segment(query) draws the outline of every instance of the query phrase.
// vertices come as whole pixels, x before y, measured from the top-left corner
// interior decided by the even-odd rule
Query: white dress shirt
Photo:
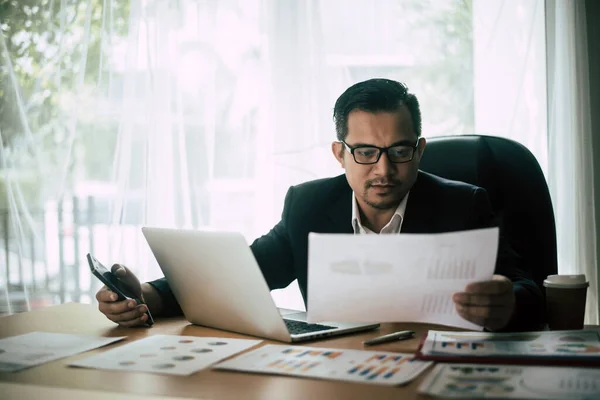
[[[410,192],[404,196],[391,219],[382,229],[380,233],[383,234],[396,234],[400,233],[405,211],[408,197]],[[360,215],[356,198],[353,191],[352,198],[352,226],[355,234],[368,234],[375,233],[361,224]]]

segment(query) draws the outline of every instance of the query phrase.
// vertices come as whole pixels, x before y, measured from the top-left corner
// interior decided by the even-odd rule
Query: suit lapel
[[[322,228],[323,232],[334,233],[354,233],[351,222],[352,214],[352,192],[344,176],[343,180],[341,183],[334,191],[331,195],[334,200],[332,201],[331,206],[327,211],[324,219]]]
[[[410,192],[401,229],[401,233],[425,233],[434,231],[438,220],[436,216],[436,207],[431,206],[432,199],[428,192],[427,188],[429,184],[428,178],[423,172],[419,171],[417,179]]]

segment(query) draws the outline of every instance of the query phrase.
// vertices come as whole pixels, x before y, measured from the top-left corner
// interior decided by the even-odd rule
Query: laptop
[[[315,324],[306,322],[306,312],[283,312],[276,307],[267,284],[249,246],[241,233],[199,230],[186,230],[144,227],[142,231],[187,320],[194,324],[285,342],[299,342],[354,332],[370,330],[379,327],[379,324],[366,324],[327,322]]]

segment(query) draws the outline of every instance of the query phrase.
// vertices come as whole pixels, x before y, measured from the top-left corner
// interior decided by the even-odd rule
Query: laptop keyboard
[[[288,330],[292,334],[299,334],[315,332],[325,330],[335,329],[336,327],[318,324],[311,324],[306,322],[284,319],[286,325]]]

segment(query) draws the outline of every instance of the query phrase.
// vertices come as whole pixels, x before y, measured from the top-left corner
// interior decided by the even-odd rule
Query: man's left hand
[[[494,275],[491,280],[471,283],[467,285],[464,292],[454,293],[453,298],[457,311],[461,317],[473,323],[486,328],[491,331],[499,330],[506,326],[512,317],[515,307],[515,297],[512,283],[507,277],[500,275]]]

